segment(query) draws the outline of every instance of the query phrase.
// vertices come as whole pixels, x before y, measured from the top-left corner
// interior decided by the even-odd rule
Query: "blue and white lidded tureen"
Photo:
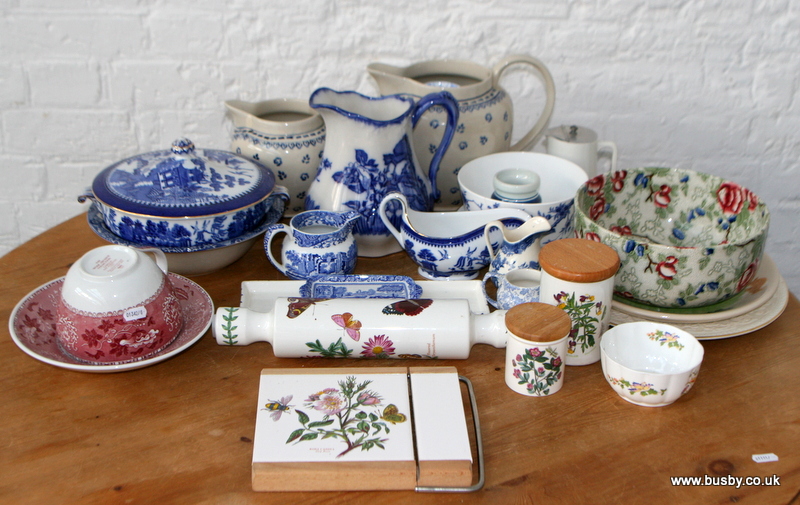
[[[97,175],[89,193],[78,198],[81,203],[90,198],[101,208],[105,224],[115,234],[134,243],[162,247],[189,247],[227,241],[262,226],[269,210],[276,208],[279,218],[289,197],[286,188],[275,184],[275,177],[271,170],[256,162],[230,152],[208,149],[197,149],[189,139],[178,139],[169,150],[156,151],[127,158],[108,167]]]

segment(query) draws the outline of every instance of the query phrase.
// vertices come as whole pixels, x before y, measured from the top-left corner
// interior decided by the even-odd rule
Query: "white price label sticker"
[[[777,455],[773,453],[769,453],[765,454],[756,454],[752,455],[752,459],[757,463],[774,462],[778,461],[779,459]]]
[[[145,306],[139,306],[126,310],[123,317],[126,322],[132,321],[144,318],[147,316],[147,311]]]

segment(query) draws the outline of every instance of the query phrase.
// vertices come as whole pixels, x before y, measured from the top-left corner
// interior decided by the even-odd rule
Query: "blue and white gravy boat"
[[[379,215],[385,226],[411,258],[419,266],[418,271],[423,277],[433,280],[467,280],[476,278],[480,270],[490,263],[491,258],[485,241],[485,227],[489,222],[500,220],[507,226],[518,226],[531,217],[523,210],[503,208],[479,211],[447,212],[423,212],[410,209],[405,196],[400,193],[393,192],[386,195],[379,205]],[[395,200],[401,205],[388,205]]]

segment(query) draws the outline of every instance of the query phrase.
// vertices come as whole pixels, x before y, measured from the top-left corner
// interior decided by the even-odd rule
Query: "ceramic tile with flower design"
[[[470,449],[457,375],[453,367],[421,368],[265,369],[261,374],[253,456],[253,489],[260,491],[364,490],[414,489],[424,477],[435,474],[442,480],[433,484],[469,486],[472,478]]]

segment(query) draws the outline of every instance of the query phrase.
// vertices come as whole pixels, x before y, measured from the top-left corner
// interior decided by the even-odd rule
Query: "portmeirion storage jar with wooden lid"
[[[600,350],[599,345],[603,332],[608,329],[614,282],[614,277],[620,265],[620,260],[613,248],[601,243],[586,239],[569,238],[550,242],[541,249],[539,259],[541,270],[540,302],[558,306],[568,314],[572,322],[572,328],[567,350],[566,365],[586,365],[600,361]]]
[[[505,382],[510,389],[525,396],[549,396],[560,390],[564,380],[565,355],[570,336],[571,320],[565,312],[551,305],[535,302],[529,302],[514,306],[505,313],[505,323],[508,334],[505,361]]]

